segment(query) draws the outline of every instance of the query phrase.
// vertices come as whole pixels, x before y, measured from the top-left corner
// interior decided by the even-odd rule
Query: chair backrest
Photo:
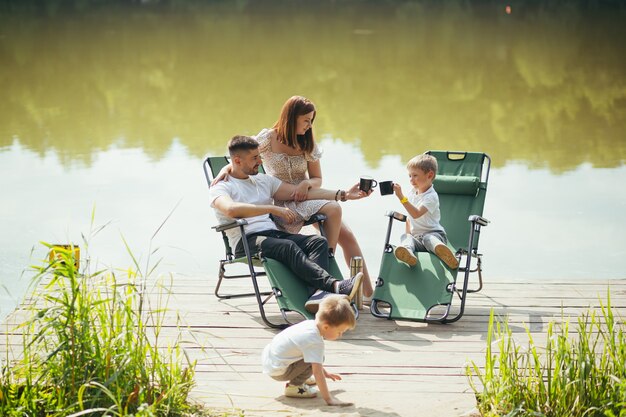
[[[207,182],[207,185],[210,187],[211,182],[223,167],[230,163],[230,158],[226,156],[206,156],[203,162],[203,168]],[[265,173],[262,165],[258,167],[260,173]]]
[[[207,156],[203,161],[203,168],[208,188],[210,188],[212,181],[219,172],[225,166],[230,163],[230,159],[226,156]],[[233,251],[229,244],[228,238],[224,232],[222,232],[222,236],[225,247],[225,251],[227,259],[232,259],[234,256]],[[264,174],[264,170],[262,166],[259,166],[259,172]]]
[[[438,162],[438,171],[433,185],[439,196],[441,216],[441,224],[445,228],[450,244],[457,249],[462,248],[470,251],[478,247],[479,232],[475,234],[472,248],[468,248],[470,229],[468,219],[470,215],[477,215],[482,216],[484,207],[491,160],[487,154],[482,153],[447,151],[428,151],[427,153],[435,157]]]

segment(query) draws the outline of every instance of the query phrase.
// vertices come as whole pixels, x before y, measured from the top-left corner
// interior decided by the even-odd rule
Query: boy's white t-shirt
[[[283,375],[289,365],[303,359],[305,363],[317,363],[322,364],[324,357],[324,340],[320,333],[315,320],[305,320],[290,327],[277,334],[272,340],[264,349],[262,353],[262,361],[263,373],[273,376]]]
[[[214,211],[219,224],[224,224],[235,220],[225,215],[214,206],[215,199],[220,196],[227,195],[235,202],[247,203],[257,205],[273,205],[274,201],[273,196],[276,192],[282,183],[279,179],[269,175],[259,173],[256,175],[250,176],[246,179],[238,179],[231,176],[227,181],[221,181],[210,188],[210,204]],[[246,218],[248,225],[244,227],[247,234],[268,230],[278,230],[275,224],[268,214]],[[238,228],[233,228],[225,231],[232,249],[235,250],[241,236]]]
[[[416,219],[409,216],[411,235],[418,237],[426,233],[436,231],[444,231],[443,227],[440,223],[441,216],[439,206],[439,198],[432,184],[429,189],[423,193],[418,193],[418,190],[414,188],[409,192],[408,199],[416,208],[426,207],[427,211],[426,213]]]

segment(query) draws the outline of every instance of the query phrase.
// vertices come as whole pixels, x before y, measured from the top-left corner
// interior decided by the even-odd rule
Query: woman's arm
[[[219,182],[220,181],[225,180],[223,181],[228,181],[228,177],[232,171],[232,165],[233,164],[229,163],[222,168],[217,175],[213,180],[210,185],[213,186]]]
[[[295,201],[303,201],[307,199],[307,196],[310,189],[320,188],[322,184],[321,172],[321,168],[319,160],[315,161],[309,161],[307,170],[309,178],[301,181],[296,187],[294,198]]]
[[[310,161],[308,163],[308,169],[307,167],[309,179],[307,180],[310,186],[309,188],[321,188],[322,184],[322,176],[320,160]]]
[[[355,200],[360,199],[371,194],[372,190],[367,193],[359,190],[359,184],[357,183],[348,190],[328,190],[320,188],[309,190],[306,200],[322,199],[320,200],[338,200],[336,201]],[[285,183],[283,182],[273,196],[276,200],[289,201],[294,200],[296,185]],[[342,200],[341,196],[345,196],[345,199]]]

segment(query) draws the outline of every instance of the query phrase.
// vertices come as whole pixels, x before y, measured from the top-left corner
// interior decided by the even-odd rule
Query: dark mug
[[[379,183],[380,188],[379,188],[381,196],[382,195],[388,195],[393,194],[394,190],[393,189],[393,181],[383,181]]]
[[[371,177],[369,176],[362,176],[360,177],[359,188],[360,190],[367,193],[378,185],[378,182]]]

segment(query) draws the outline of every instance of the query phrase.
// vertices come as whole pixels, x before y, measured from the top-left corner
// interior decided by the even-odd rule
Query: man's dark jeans
[[[318,235],[310,235],[292,234],[276,230],[270,230],[251,234],[246,237],[252,255],[260,251],[264,257],[275,259],[285,265],[309,286],[309,293],[313,294],[317,289],[333,292],[333,283],[337,280],[327,272],[329,265],[329,251],[327,239]],[[241,241],[236,246],[236,256],[246,256]]]

